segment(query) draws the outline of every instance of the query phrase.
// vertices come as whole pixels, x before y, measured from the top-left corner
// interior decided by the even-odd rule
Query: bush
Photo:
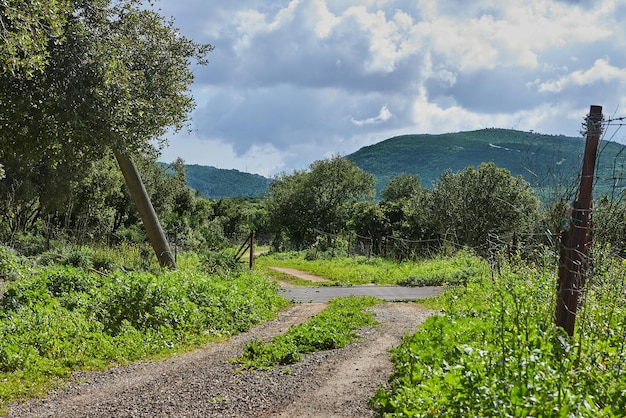
[[[0,245],[0,280],[5,281],[13,281],[21,278],[24,274],[24,272],[26,261],[18,255],[16,251],[9,247]]]
[[[46,251],[39,256],[39,264],[46,266],[57,264],[82,268],[86,269],[93,268],[94,264],[93,260],[94,256],[94,251],[90,247],[83,246],[79,247],[68,249],[64,247],[57,248]]]
[[[26,234],[16,234],[13,241],[16,248],[21,254],[28,257],[37,255],[42,253],[48,249],[48,243],[44,236],[40,235]]]
[[[242,272],[245,268],[245,264],[235,259],[235,252],[231,250],[225,250],[221,251],[208,251],[204,254],[203,261],[204,270],[210,274],[229,275],[233,273]]]
[[[466,285],[469,280],[477,275],[477,271],[471,268],[458,271],[454,271],[448,274],[436,272],[429,276],[417,275],[411,275],[398,281],[398,285],[403,286],[415,287],[426,286],[441,286],[445,285],[462,286]]]

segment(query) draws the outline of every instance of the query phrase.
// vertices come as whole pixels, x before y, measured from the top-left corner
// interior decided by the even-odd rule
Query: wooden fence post
[[[592,202],[592,194],[596,155],[601,132],[602,112],[602,106],[592,106],[586,121],[587,134],[580,185],[577,198],[574,202],[571,217],[567,222],[568,226],[561,232],[559,268],[559,278],[557,286],[557,300],[556,325],[562,327],[569,336],[573,335],[579,299],[585,283],[589,245],[591,241],[591,230],[590,226]]]
[[[254,255],[255,235],[255,231],[252,231],[250,237],[250,252],[249,267],[252,271],[254,264]]]

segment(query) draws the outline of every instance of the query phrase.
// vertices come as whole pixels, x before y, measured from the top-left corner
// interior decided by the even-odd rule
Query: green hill
[[[267,190],[270,180],[257,174],[252,174],[243,172],[233,169],[219,169],[211,166],[191,165],[186,165],[186,174],[188,185],[199,192],[201,196],[212,199],[226,197],[257,197],[263,195]]]
[[[402,173],[418,174],[424,187],[430,187],[446,169],[457,171],[469,166],[477,166],[483,162],[493,162],[500,167],[507,168],[514,176],[521,175],[541,192],[557,189],[563,191],[577,185],[585,142],[583,137],[575,138],[558,135],[548,135],[504,129],[484,129],[482,130],[434,135],[407,135],[395,137],[370,146],[365,147],[345,157],[366,171],[374,175],[378,181],[377,189],[381,190],[392,176]],[[614,164],[619,164],[619,154],[625,146],[612,142],[602,141],[599,149],[597,191],[605,193],[611,190],[614,183]]]
[[[484,129],[475,131],[430,135],[426,134],[397,136],[361,149],[345,157],[376,177],[379,192],[392,176],[403,173],[418,174],[424,187],[430,187],[446,169],[457,171],[469,166],[477,166],[483,162],[493,162],[498,166],[508,169],[514,176],[521,175],[534,186],[542,197],[554,192],[561,194],[569,190],[575,190],[578,184],[585,142],[583,137],[576,138],[559,135],[549,135],[505,129]],[[260,175],[199,165],[186,165],[188,185],[199,191],[201,195],[207,198],[236,197],[256,197],[264,195],[271,180]],[[596,169],[596,194],[620,190],[626,186],[626,174],[624,145],[613,142],[602,141],[598,150],[599,156]]]

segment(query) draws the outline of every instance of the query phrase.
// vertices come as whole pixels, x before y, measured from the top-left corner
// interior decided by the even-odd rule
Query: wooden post
[[[252,271],[254,264],[254,247],[255,235],[255,231],[252,231],[250,237],[250,252],[249,267]]]
[[[579,299],[584,286],[587,266],[588,251],[591,240],[591,230],[590,226],[592,202],[592,193],[596,158],[599,139],[601,133],[602,111],[602,106],[591,106],[586,122],[587,134],[580,185],[577,198],[573,205],[571,217],[568,222],[568,227],[562,231],[560,245],[559,278],[557,289],[557,300],[556,325],[562,327],[569,336],[573,335]]]
[[[117,160],[123,175],[130,194],[136,206],[145,228],[152,247],[156,254],[158,260],[161,267],[176,268],[176,264],[163,230],[140,176],[131,158],[114,149],[114,154]]]

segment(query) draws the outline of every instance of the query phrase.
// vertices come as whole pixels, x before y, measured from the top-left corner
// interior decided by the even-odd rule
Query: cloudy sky
[[[169,162],[180,156],[189,164],[209,165],[268,175],[306,168],[311,162],[338,154],[346,155],[363,147],[400,134],[454,132],[493,127],[533,130],[541,133],[580,136],[581,123],[591,104],[603,105],[605,116],[626,116],[626,5],[625,0],[194,0],[159,0],[155,5],[165,17],[172,17],[184,36],[216,46],[206,67],[197,67],[193,93],[198,105],[192,116],[191,131],[173,135],[161,158]]]

